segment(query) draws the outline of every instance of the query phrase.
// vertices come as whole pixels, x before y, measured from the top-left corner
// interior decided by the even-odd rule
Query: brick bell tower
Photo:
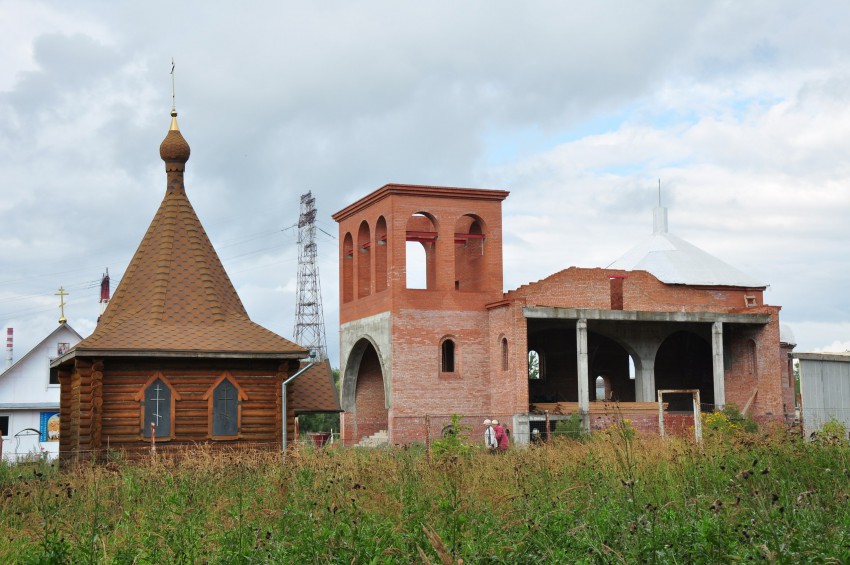
[[[498,190],[387,184],[332,216],[339,225],[340,308],[342,431],[344,441],[352,444],[385,431],[389,443],[406,443],[425,439],[425,413],[442,419],[453,413],[471,415],[486,414],[490,409],[490,359],[498,359],[498,343],[490,343],[487,305],[503,299],[501,203],[510,193]]]

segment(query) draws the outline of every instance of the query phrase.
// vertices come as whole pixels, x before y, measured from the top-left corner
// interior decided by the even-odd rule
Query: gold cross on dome
[[[64,305],[65,307],[64,297],[69,295],[61,285],[59,291],[59,292],[53,294],[60,297],[60,310],[61,314],[60,316],[59,323],[62,324],[67,322],[64,312]]]

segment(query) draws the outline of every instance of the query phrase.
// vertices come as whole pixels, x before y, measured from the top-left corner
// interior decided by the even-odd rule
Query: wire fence
[[[513,446],[543,442],[558,438],[580,439],[591,433],[611,431],[625,421],[629,428],[641,433],[658,434],[660,430],[658,411],[629,412],[628,405],[616,405],[611,410],[586,414],[553,412],[521,414],[480,414],[459,416],[451,414],[424,414],[420,416],[397,416],[392,419],[392,434],[388,433],[388,423],[372,433],[361,435],[350,433],[344,438],[338,430],[323,432],[304,432],[288,440],[288,449],[307,448],[315,449],[360,446],[376,447],[393,444],[427,443],[451,435],[459,435],[470,443],[479,443],[484,446],[485,420],[500,422]],[[23,445],[19,438],[9,437],[2,440],[2,461],[9,463],[51,463],[57,461],[91,461],[104,462],[141,459],[155,457],[160,461],[207,457],[211,453],[239,458],[255,452],[281,453],[282,442],[251,442],[239,441],[198,443],[158,442],[153,450],[149,444],[110,446],[94,449],[60,450],[56,440]],[[834,421],[846,437],[850,437],[850,408],[807,407],[783,413],[750,418],[730,409],[726,414],[728,420],[741,426],[773,424],[783,425],[793,433],[811,437],[816,436],[824,425]],[[693,411],[662,411],[665,434],[692,435],[694,426]],[[702,403],[702,416],[712,413],[715,405]]]

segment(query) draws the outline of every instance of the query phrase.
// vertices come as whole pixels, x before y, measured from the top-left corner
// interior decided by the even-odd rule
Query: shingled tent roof
[[[288,385],[289,389],[288,395],[290,404],[296,412],[341,412],[338,392],[335,385],[332,370],[328,359],[315,364]],[[303,361],[301,366],[307,366]]]
[[[77,355],[84,353],[157,352],[197,356],[209,353],[230,357],[243,355],[279,358],[303,358],[308,354],[305,349],[251,321],[186,194],[182,176],[191,150],[177,127],[176,112],[172,112],[172,125],[160,148],[168,178],[166,194],[93,334],[78,344],[74,350]]]

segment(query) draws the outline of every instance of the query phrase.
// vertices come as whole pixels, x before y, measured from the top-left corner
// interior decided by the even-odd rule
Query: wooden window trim
[[[202,399],[208,401],[208,432],[207,436],[209,440],[219,441],[239,439],[242,437],[241,427],[242,413],[242,402],[249,399],[244,390],[229,372],[224,372],[211,386],[203,396]],[[229,381],[237,391],[237,435],[217,436],[213,435],[214,427],[214,390],[225,380]]]
[[[169,435],[155,438],[156,442],[170,441],[174,439],[175,435],[176,421],[176,401],[181,400],[181,396],[171,383],[169,379],[160,372],[155,372],[142,386],[140,390],[134,395],[133,399],[139,402],[140,409],[139,420],[139,425],[140,431],[139,436],[142,441],[150,441],[150,437],[144,435],[145,423],[145,392],[157,379],[161,380],[169,389],[171,394],[170,411],[171,424],[169,432]]]

